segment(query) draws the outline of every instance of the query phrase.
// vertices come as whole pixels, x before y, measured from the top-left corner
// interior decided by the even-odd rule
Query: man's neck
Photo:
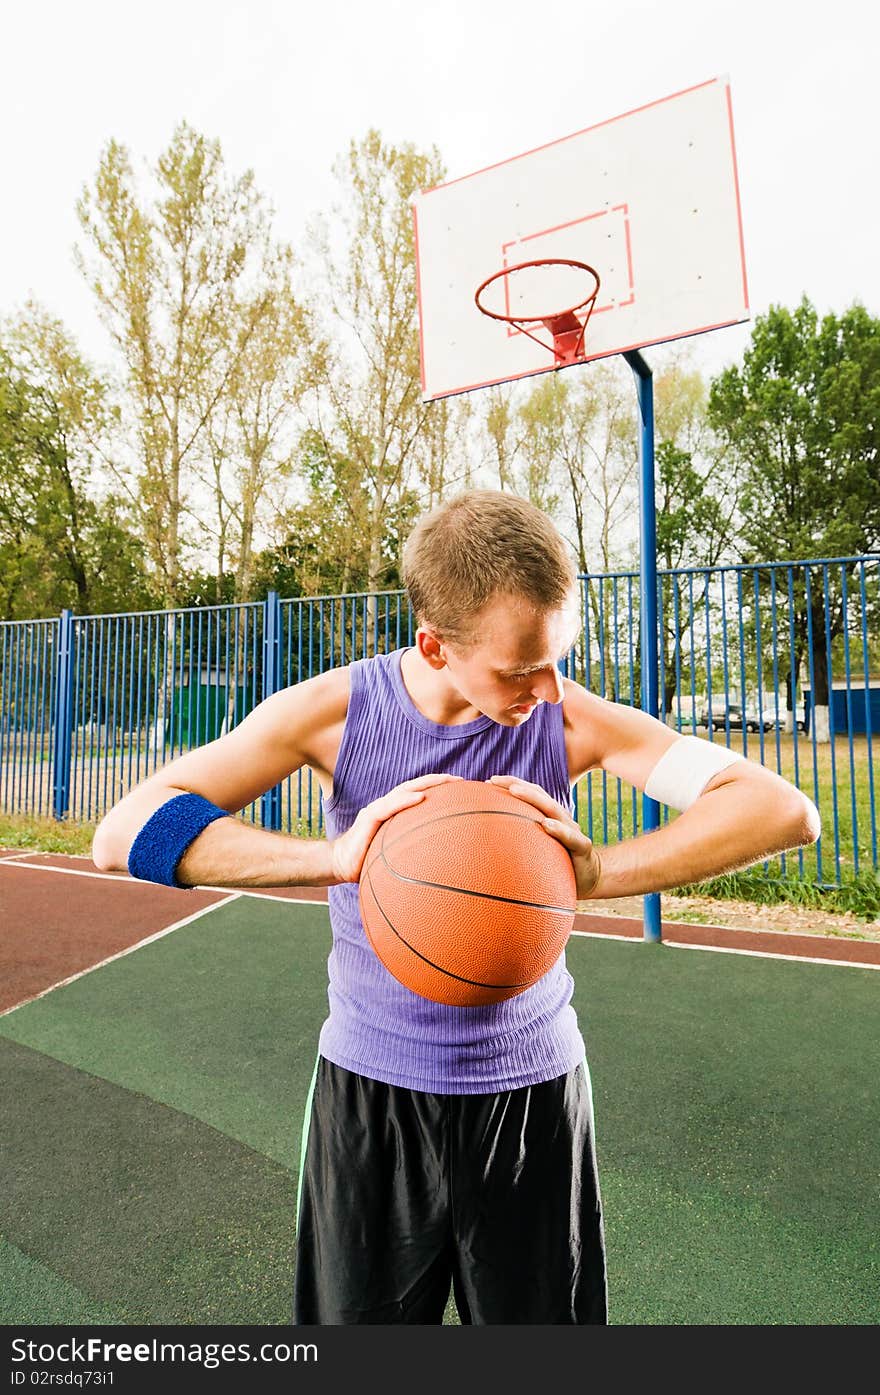
[[[401,660],[401,676],[410,699],[422,715],[440,725],[463,725],[484,715],[465,700],[449,682],[446,669],[435,670],[420,654],[416,647],[405,650]]]

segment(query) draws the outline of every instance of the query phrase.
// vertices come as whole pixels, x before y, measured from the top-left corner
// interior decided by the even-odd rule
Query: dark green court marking
[[[880,1106],[880,976],[877,972],[574,937],[567,952],[593,1077],[607,1231],[612,1321],[619,1323],[875,1323],[880,1321]],[[286,1276],[302,1112],[326,1004],[327,910],[242,899],[2,1019],[0,1035],[74,1066],[28,1065],[33,1052],[7,1058],[6,1092],[31,1121],[16,1148],[17,1187],[9,1237],[20,1252],[96,1300],[113,1302],[119,1293],[132,1311],[175,1312],[183,1322],[210,1291],[217,1321],[286,1321],[279,1272]],[[30,1097],[46,1098],[54,1069],[78,1082],[62,1093],[64,1128],[31,1110]],[[67,1166],[68,1137],[100,1128],[99,1185],[87,1185],[89,1148],[75,1144],[79,1173]],[[102,1199],[117,1220],[94,1229],[90,1221]],[[0,1254],[0,1289],[15,1265]],[[93,1285],[106,1268],[114,1287]],[[137,1171],[147,1135],[149,1166]],[[104,1078],[87,1086],[82,1070]]]
[[[606,1163],[601,1177],[606,1214],[611,1323],[789,1325],[876,1324],[880,1313],[878,1251],[866,1217],[861,1223],[841,1209],[827,1212],[825,1223],[815,1215],[785,1215],[769,1204],[708,1187],[677,1187],[655,1170],[624,1172]]]
[[[283,1323],[291,1319],[295,1185],[288,1170],[192,1118],[11,1042],[0,1043],[0,1136],[3,1140],[3,1185],[0,1191],[0,1230],[15,1248],[128,1323]],[[43,1321],[62,1321],[56,1312]]]
[[[91,1299],[72,1284],[60,1278],[46,1266],[19,1251],[16,1247],[0,1237],[0,1324],[20,1323],[29,1325],[94,1323],[105,1325],[121,1322],[117,1308]]]
[[[876,1323],[880,1318],[880,1111],[877,1082],[880,1077],[880,974],[869,969],[841,968],[654,946],[574,939],[567,958],[576,982],[575,1004],[586,1037],[596,1104],[598,1149],[606,1214],[612,1321],[619,1323]]]
[[[315,1060],[319,1028],[327,1010],[326,961],[330,946],[329,918],[325,907],[297,906],[257,898],[230,904],[0,1019],[0,1034],[194,1116],[296,1171],[303,1106]]]

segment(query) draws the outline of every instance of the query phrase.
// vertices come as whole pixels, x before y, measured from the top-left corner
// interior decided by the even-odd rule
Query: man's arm
[[[536,786],[503,778],[510,792],[529,799],[546,815],[545,827],[569,848],[575,864],[579,899],[608,898],[659,891],[746,867],[777,853],[816,841],[820,832],[819,814],[813,802],[780,776],[753,761],[741,759],[711,776],[696,801],[663,828],[601,849],[598,853],[566,812]],[[656,764],[681,737],[648,714],[594,697],[576,684],[566,682],[565,718],[572,779],[589,769],[602,769],[643,791]]]
[[[337,669],[276,693],[259,704],[231,733],[171,761],[132,790],[107,813],[96,830],[92,847],[93,862],[102,870],[127,870],[130,851],[139,832],[160,807],[182,794],[195,793],[232,815],[312,760],[344,722],[348,698],[348,671]],[[206,885],[238,887],[325,885],[357,880],[369,841],[379,824],[392,814],[421,800],[426,787],[449,777],[426,776],[399,786],[363,809],[350,829],[335,841],[294,838],[232,818],[218,817],[193,839],[176,865],[175,878],[184,886]]]

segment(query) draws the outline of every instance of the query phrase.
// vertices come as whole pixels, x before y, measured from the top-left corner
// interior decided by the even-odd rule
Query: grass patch
[[[78,822],[67,819],[58,821],[54,817],[0,813],[0,847],[7,848],[90,856],[94,835],[98,821]],[[298,820],[291,835],[312,839],[317,835],[304,820]]]
[[[57,820],[52,817],[0,813],[0,846],[7,848],[31,849],[36,851],[65,853],[75,855],[90,855],[92,842],[97,823],[76,822],[67,820]]]
[[[674,889],[676,894],[740,900],[760,904],[788,904],[836,912],[849,912],[864,920],[880,919],[880,873],[873,863],[877,812],[872,813],[872,782],[876,799],[880,777],[873,774],[873,752],[865,737],[855,737],[851,748],[847,736],[837,736],[834,743],[814,744],[808,735],[756,735],[731,733],[731,747],[780,774],[817,801],[825,831],[817,844],[768,860],[764,865],[688,887]],[[577,783],[579,825],[599,844],[610,844],[639,835],[641,822],[641,795],[630,786],[602,772],[592,772]],[[51,817],[0,813],[0,846],[89,856],[97,821],[56,820]],[[316,785],[305,770],[282,787],[282,817],[292,837],[319,837],[320,802]],[[259,799],[246,814],[249,823],[253,812],[260,827],[261,806]]]
[[[880,915],[880,885],[874,861],[878,831],[876,809],[872,810],[872,783],[875,801],[880,790],[880,772],[874,773],[874,752],[865,737],[854,737],[851,750],[848,737],[838,735],[833,743],[813,744],[810,737],[799,733],[796,744],[792,735],[749,736],[744,748],[742,733],[731,733],[731,748],[783,776],[816,802],[823,820],[823,833],[817,844],[769,859],[762,867],[712,880],[696,887],[679,890],[677,894],[696,894],[774,904],[779,902],[850,912],[868,920]],[[577,783],[578,819],[583,830],[598,844],[610,844],[638,835],[641,830],[641,795],[627,784],[602,772],[592,772]],[[663,810],[663,821],[677,817],[673,812]]]
[[[880,919],[880,876],[876,871],[866,870],[836,886],[828,887],[787,874],[768,874],[755,868],[728,874],[700,883],[672,889],[672,894],[685,897],[696,895],[722,900],[735,900],[767,905],[786,904],[835,913],[850,913],[864,921]]]

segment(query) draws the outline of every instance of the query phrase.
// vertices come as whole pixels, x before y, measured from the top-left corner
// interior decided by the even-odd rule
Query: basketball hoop
[[[478,309],[486,316],[511,325],[554,354],[557,367],[584,360],[583,347],[585,331],[599,291],[600,279],[594,268],[585,263],[570,258],[546,258],[508,266],[488,277],[476,290],[474,299]],[[490,309],[483,302],[484,292],[495,282],[532,269],[541,267],[567,267],[588,273],[594,283],[591,292],[583,299],[562,310],[546,313],[510,313],[511,307],[509,286],[505,284],[505,298],[507,311],[503,313]],[[554,336],[551,346],[526,327],[541,324]],[[576,312],[587,311],[582,321]]]

